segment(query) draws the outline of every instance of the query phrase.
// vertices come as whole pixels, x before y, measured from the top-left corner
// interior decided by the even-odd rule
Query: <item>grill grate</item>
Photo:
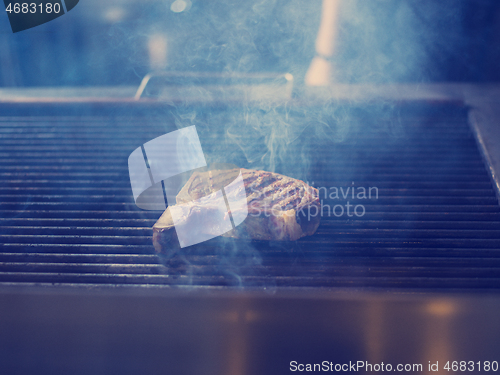
[[[369,116],[370,112],[352,111],[356,124],[340,140],[334,137],[298,142],[287,150],[292,162],[278,164],[276,171],[305,179],[325,192],[322,222],[316,234],[293,243],[247,242],[216,239],[197,246],[186,254],[187,264],[181,264],[174,272],[160,264],[151,245],[152,226],[161,213],[139,210],[134,203],[128,178],[127,157],[136,147],[175,128],[172,117],[156,122],[142,116],[17,116],[0,118],[0,284],[40,284],[167,286],[192,285],[218,287],[238,285],[280,287],[364,287],[431,289],[500,289],[500,211],[496,195],[466,118],[466,110],[456,105],[419,105],[398,108],[398,115],[392,118]],[[332,188],[377,187],[378,198],[331,197]],[[364,216],[337,216],[326,208],[348,203],[354,205],[363,204]],[[310,161],[306,171],[295,176],[293,153]],[[205,151],[216,150],[214,141],[200,136]]]

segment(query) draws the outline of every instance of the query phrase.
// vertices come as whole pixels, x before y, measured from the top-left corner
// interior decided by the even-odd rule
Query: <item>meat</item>
[[[161,254],[173,253],[180,247],[185,247],[219,235],[241,239],[292,241],[314,233],[320,224],[321,209],[317,189],[311,187],[302,181],[271,172],[242,169],[197,172],[193,174],[176,197],[176,205],[168,207],[153,227],[153,243],[156,251]]]

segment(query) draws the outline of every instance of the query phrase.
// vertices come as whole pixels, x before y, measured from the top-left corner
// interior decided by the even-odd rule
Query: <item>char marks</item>
[[[253,171],[249,173],[244,173],[245,186],[247,187],[249,195],[249,203],[252,203],[252,206],[269,207],[276,207],[283,211],[291,209],[296,209],[302,202],[305,196],[309,195],[305,185],[302,181],[297,180],[268,172],[258,174]]]

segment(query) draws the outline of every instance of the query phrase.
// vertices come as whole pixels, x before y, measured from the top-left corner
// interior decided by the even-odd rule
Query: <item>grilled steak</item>
[[[304,236],[313,234],[319,226],[320,218],[320,204],[317,190],[298,180],[275,173],[243,169],[234,169],[230,170],[220,170],[194,173],[176,197],[176,206],[168,207],[153,227],[153,243],[157,253],[166,254],[175,252],[179,247],[181,228],[188,227],[194,237],[200,234],[223,233],[222,227],[231,229],[222,235],[227,237],[263,240],[296,240]],[[231,188],[237,176],[242,182],[238,188]],[[223,189],[226,205],[221,209],[221,189]],[[229,201],[230,211],[224,211]],[[245,191],[242,195],[243,186]],[[172,216],[173,211],[175,220]]]

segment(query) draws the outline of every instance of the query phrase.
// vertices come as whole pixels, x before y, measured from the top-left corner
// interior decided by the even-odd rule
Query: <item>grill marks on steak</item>
[[[301,181],[297,180],[273,173],[267,172],[262,172],[270,175],[265,176],[260,182],[258,177],[244,186],[250,194],[248,201],[249,206],[257,206],[260,208],[272,208],[278,206],[283,212],[295,208],[305,201],[306,204],[312,200],[314,195],[317,197],[317,190],[310,187]],[[244,173],[244,181],[246,182]]]
[[[317,190],[309,186],[302,181],[271,172],[241,169],[242,178],[246,193],[246,200],[248,215],[243,223],[223,235],[227,237],[266,240],[294,240],[307,235],[313,235],[320,223],[320,204]],[[233,181],[240,174],[240,168],[230,170],[219,170],[194,173],[176,197],[177,204],[184,204],[206,196],[222,189]],[[178,247],[178,242],[175,236],[175,230],[171,216],[168,208],[154,226],[153,241],[156,251],[160,253],[168,253],[170,249]],[[209,208],[201,208],[207,211],[206,220],[210,220]]]

